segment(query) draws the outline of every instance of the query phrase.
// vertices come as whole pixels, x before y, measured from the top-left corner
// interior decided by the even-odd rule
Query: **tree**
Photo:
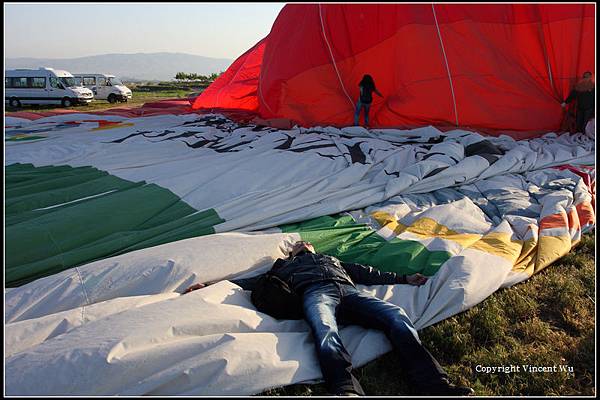
[[[209,84],[215,81],[223,72],[223,71],[217,73],[212,73],[209,75],[203,75],[194,73],[176,72],[175,79],[179,81],[198,81],[204,84]]]
[[[188,79],[188,74],[187,74],[183,72],[177,72],[175,76],[175,79],[178,80],[184,80]]]

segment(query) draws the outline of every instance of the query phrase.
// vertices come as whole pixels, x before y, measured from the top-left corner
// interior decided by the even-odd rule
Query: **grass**
[[[594,369],[595,357],[595,234],[587,234],[570,253],[526,281],[509,288],[500,290],[473,308],[420,331],[421,340],[447,371],[452,381],[472,386],[478,396],[518,396],[595,395]],[[368,395],[379,396],[403,396],[409,393],[407,383],[402,372],[402,365],[393,351],[353,371]],[[323,383],[312,385],[294,385],[269,390],[260,394],[267,396],[324,396],[329,395]],[[523,371],[522,364],[540,366],[567,365],[573,367],[573,373],[560,372],[532,373]],[[520,366],[520,373],[485,373],[476,371],[476,366]]]
[[[112,104],[105,100],[94,100],[88,105],[80,105],[64,108],[59,105],[25,105],[17,110],[10,109],[6,104],[6,112],[20,111],[45,112],[59,110],[71,110],[84,113],[88,112],[106,110],[114,108],[130,108],[139,107],[145,103],[159,100],[179,98],[184,99],[195,93],[193,91],[185,89],[177,90],[153,91],[136,91],[135,88],[132,92],[132,99],[125,103],[119,102]]]
[[[595,235],[586,235],[574,250],[532,278],[511,288],[500,290],[473,308],[422,330],[420,334],[423,343],[445,368],[453,382],[470,385],[478,395],[502,396],[535,395],[543,396],[566,395],[594,395],[595,331]],[[402,365],[393,351],[353,371],[368,395],[380,396],[402,396],[408,393],[408,385],[402,374]],[[149,92],[134,91],[132,101],[113,104],[100,100],[87,105],[68,108],[81,112],[127,107],[137,107],[147,102],[170,98],[186,98],[194,92],[187,90]],[[574,373],[504,373],[488,374],[476,371],[476,366],[522,365],[523,364],[540,366],[567,365],[574,367]],[[317,396],[329,395],[323,384],[309,385],[294,385],[269,390],[261,394],[267,396]],[[25,106],[23,111],[53,111],[56,106]]]

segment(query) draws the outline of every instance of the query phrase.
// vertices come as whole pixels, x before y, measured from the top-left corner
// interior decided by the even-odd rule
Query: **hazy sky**
[[[285,3],[200,3],[196,4],[184,3],[157,3],[101,4],[72,3],[4,4],[4,27],[5,57],[70,58],[109,53],[166,52],[181,52],[211,57],[234,59],[268,34],[275,19]]]

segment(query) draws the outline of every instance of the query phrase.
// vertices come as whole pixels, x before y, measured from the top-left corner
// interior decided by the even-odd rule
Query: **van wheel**
[[[63,107],[71,107],[72,105],[72,100],[70,98],[66,97],[64,98],[63,98],[61,103]]]
[[[114,94],[110,94],[107,99],[109,103],[115,103],[117,100],[116,96]]]
[[[9,102],[9,106],[13,108],[21,108],[21,103],[18,99],[13,97],[14,98],[11,98]]]

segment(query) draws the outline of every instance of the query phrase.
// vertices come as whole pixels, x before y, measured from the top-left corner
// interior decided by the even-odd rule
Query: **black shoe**
[[[328,392],[333,396],[346,396],[359,397],[365,394],[361,393],[355,389],[348,389],[342,388],[337,390]]]
[[[440,380],[426,385],[420,385],[415,387],[416,391],[415,395],[416,394],[425,395],[437,395],[460,396],[466,396],[473,395],[475,391],[471,388],[466,386],[459,386],[451,383],[446,379],[444,378]]]
[[[335,396],[340,396],[360,397],[360,395],[354,392],[350,391],[342,391],[344,392],[339,392],[335,394]]]

